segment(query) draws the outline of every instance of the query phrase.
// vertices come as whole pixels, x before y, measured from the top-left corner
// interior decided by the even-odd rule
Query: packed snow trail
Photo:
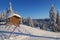
[[[0,34],[4,33],[3,34],[7,36],[4,38],[7,38],[8,40],[56,40],[54,39],[58,40],[56,39],[60,40],[60,33],[52,32],[42,30],[34,28],[29,26],[23,25],[21,23],[20,27],[17,27],[13,33],[13,34],[9,39],[8,38],[8,37],[12,32],[12,30],[16,27],[12,25],[11,26],[8,30],[8,28],[5,29],[5,26],[1,26],[0,29]],[[4,35],[2,35],[2,36],[3,36]]]

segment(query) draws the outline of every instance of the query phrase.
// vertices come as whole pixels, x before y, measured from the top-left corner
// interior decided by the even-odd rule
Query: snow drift
[[[17,27],[13,25],[8,26],[4,25],[5,26],[0,26],[0,34],[2,39],[13,40],[49,40],[54,39],[52,40],[59,39],[60,40],[60,33],[55,32],[51,32],[47,31],[34,28],[29,26],[23,25],[22,24],[18,27]],[[13,31],[15,32],[12,32],[14,28],[17,28]],[[10,35],[11,35],[11,36],[10,37]]]

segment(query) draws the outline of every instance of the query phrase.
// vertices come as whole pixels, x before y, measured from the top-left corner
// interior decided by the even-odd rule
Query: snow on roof
[[[14,13],[10,15],[7,17],[9,18],[13,16],[16,16],[20,18],[21,18],[21,16],[17,14]]]

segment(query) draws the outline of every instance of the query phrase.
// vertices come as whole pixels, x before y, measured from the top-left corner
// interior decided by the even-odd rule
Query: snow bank
[[[7,38],[7,40],[55,40],[55,39],[59,39],[60,40],[60,33],[55,33],[55,32],[49,32],[50,31],[40,30],[40,29],[33,28],[34,27],[26,26],[26,25],[23,25],[21,24],[19,27],[16,27],[16,26],[10,25],[10,26],[7,26],[5,25],[5,26],[0,26],[0,29],[1,31],[4,30],[4,31],[12,32],[13,30],[16,27],[16,29],[13,31],[20,34],[12,34],[9,39],[8,38],[10,34],[7,33],[4,33],[3,34],[0,32],[1,34],[0,35],[5,36],[4,39],[6,39]],[[3,35],[4,34],[4,35]],[[22,35],[21,34],[22,34]],[[6,36],[5,35],[6,35]]]

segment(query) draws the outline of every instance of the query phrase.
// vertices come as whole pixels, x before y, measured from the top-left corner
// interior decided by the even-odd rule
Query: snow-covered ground
[[[29,26],[23,25],[22,24],[18,27],[12,25],[10,26],[2,25],[4,26],[0,26],[0,39],[1,39],[4,40],[2,39],[9,40],[60,40],[60,33],[55,32],[51,32],[47,31],[34,28]],[[14,32],[11,31],[15,30],[14,31]],[[17,29],[14,29],[15,28]]]

